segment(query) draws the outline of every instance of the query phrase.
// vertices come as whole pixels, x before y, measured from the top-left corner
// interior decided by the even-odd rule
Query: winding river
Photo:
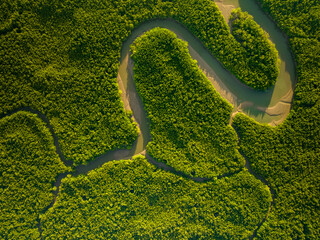
[[[159,27],[167,28],[172,31],[181,39],[187,42],[190,54],[193,59],[197,60],[199,68],[202,70],[222,97],[229,101],[234,107],[233,112],[242,112],[261,123],[267,123],[273,126],[282,123],[290,112],[296,80],[295,75],[295,65],[286,38],[271,19],[265,14],[254,0],[230,0],[225,2],[221,0],[217,3],[226,18],[230,15],[231,9],[240,6],[243,10],[247,11],[253,16],[255,21],[262,26],[265,31],[269,33],[270,39],[275,45],[279,53],[281,63],[280,68],[280,72],[275,86],[266,91],[259,91],[251,89],[237,79],[216,60],[208,51],[197,38],[192,35],[189,31],[176,21],[172,20],[154,20],[143,24],[134,30],[128,39],[124,42],[121,53],[120,66],[118,76],[118,83],[122,93],[122,97],[126,110],[132,110],[134,118],[138,124],[141,131],[137,141],[134,146],[135,150],[135,154],[142,152],[150,140],[149,125],[141,100],[137,93],[133,78],[133,62],[130,56],[130,46],[136,38],[152,28]]]
[[[243,112],[257,121],[263,123],[268,123],[271,125],[276,125],[282,122],[289,113],[291,106],[295,84],[295,72],[293,59],[286,38],[264,12],[260,8],[254,0],[216,0],[217,4],[223,13],[224,17],[228,18],[232,8],[240,6],[243,10],[248,11],[269,35],[271,40],[275,45],[278,51],[281,62],[280,73],[275,86],[267,91],[263,92],[254,90],[248,87],[239,81],[216,60],[203,46],[199,40],[180,24],[172,20],[154,20],[143,24],[134,30],[130,36],[124,43],[122,48],[118,78],[119,87],[122,92],[122,98],[126,110],[132,110],[134,119],[138,124],[141,131],[138,138],[131,149],[117,150],[111,151],[96,158],[86,165],[81,165],[75,168],[72,175],[76,176],[80,174],[85,174],[91,170],[99,167],[104,163],[114,160],[127,159],[139,153],[144,153],[149,162],[161,168],[179,175],[187,177],[196,181],[207,181],[208,179],[191,177],[179,172],[163,163],[160,163],[154,160],[144,152],[147,144],[151,139],[149,128],[149,122],[144,109],[143,104],[137,92],[133,79],[133,63],[131,59],[129,50],[130,46],[136,38],[145,32],[155,27],[164,27],[176,33],[178,37],[188,42],[189,51],[192,58],[196,59],[200,68],[212,83],[217,91],[234,106],[234,113],[239,111]],[[50,123],[46,116],[37,111],[27,108],[22,108],[11,113],[11,114],[20,110],[26,110],[37,114],[44,121],[45,121],[53,136],[57,152],[64,163],[68,165],[61,151],[58,140]],[[54,203],[59,190],[61,179],[67,175],[67,173],[59,176],[55,185],[57,188],[54,201],[48,208],[52,207]],[[249,162],[246,160],[246,166],[251,173],[267,185],[266,181],[251,170]],[[254,235],[267,217],[258,225]],[[41,234],[41,225],[39,222],[39,229]]]

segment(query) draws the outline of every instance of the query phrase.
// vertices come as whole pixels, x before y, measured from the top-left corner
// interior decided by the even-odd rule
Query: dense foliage
[[[55,151],[55,147],[53,144],[53,139],[49,131],[44,124],[36,115],[25,112],[20,112],[10,116],[6,117],[0,120],[0,207],[1,211],[0,218],[0,239],[39,239],[38,222],[38,217],[40,213],[46,209],[53,200],[52,187],[58,174],[67,171],[67,169],[60,160]]]
[[[131,160],[125,160],[107,163],[100,168],[91,172],[86,176],[70,177],[63,180],[57,201],[49,211],[41,217],[42,221],[43,237],[47,239],[181,239],[247,239],[262,220],[268,211],[271,199],[268,188],[246,171],[213,182],[197,183],[158,169],[147,162],[145,158],[140,155]]]
[[[184,1],[179,0],[177,3],[178,7],[176,12],[171,16],[175,19],[182,23],[196,36],[200,39],[211,53],[218,58],[219,61],[239,79],[250,87],[257,89],[264,90],[270,87],[275,82],[276,78],[274,70],[277,66],[276,62],[268,61],[266,67],[261,68],[261,64],[253,60],[257,57],[246,47],[245,49],[231,34],[230,30],[219,10],[213,1],[196,1],[198,0]],[[254,40],[251,44],[256,45]]]
[[[58,137],[62,149],[67,159],[75,160],[75,164],[82,163],[93,157],[111,149],[122,147],[131,144],[137,136],[137,130],[125,113],[120,98],[118,86],[116,81],[120,48],[124,35],[123,31],[125,27],[114,8],[110,7],[111,3],[96,3],[96,6],[76,6],[81,3],[58,1],[13,1],[1,1],[0,6],[1,11],[0,50],[0,109],[1,113],[24,106],[29,106],[42,112],[48,117]],[[104,7],[105,11],[97,11],[97,8]]]
[[[152,140],[147,147],[148,153],[156,159],[166,163],[178,170],[192,175],[211,178],[220,175],[237,171],[244,165],[244,160],[238,152],[238,142],[236,133],[229,124],[232,106],[217,93],[190,55],[186,43],[181,40],[172,32],[166,29],[155,28],[136,39],[132,46],[132,57],[134,61],[134,79],[151,123],[151,132]]]
[[[317,0],[287,0],[283,1],[279,0],[257,0],[262,4],[263,8],[269,12],[279,25],[290,37],[313,38],[320,40],[320,2]]]
[[[249,59],[249,65],[257,66],[268,76],[267,78],[269,82],[264,82],[262,83],[270,86],[274,85],[280,70],[279,71],[280,60],[275,46],[269,39],[268,33],[264,32],[262,28],[253,20],[253,17],[246,12],[242,12],[240,8],[238,8],[233,10],[230,17],[232,34],[241,44],[251,56]]]
[[[259,64],[250,65],[251,54],[231,35],[227,25],[213,1],[205,0],[142,1],[134,0],[121,1],[39,0],[31,1],[1,0],[0,5],[0,114],[24,106],[29,106],[46,114],[59,138],[64,154],[78,164],[111,149],[130,144],[137,137],[136,128],[124,111],[119,95],[116,81],[119,55],[122,44],[133,28],[150,19],[171,17],[184,25],[232,72],[242,81],[252,87],[268,88],[264,83],[269,81]],[[82,234],[97,239],[100,232],[108,236],[108,226],[112,230],[122,229],[119,233],[127,234],[131,232],[152,236],[176,234],[181,238],[188,236],[195,238],[201,234],[206,238],[246,238],[265,214],[270,197],[260,183],[245,171],[229,177],[201,185],[182,179],[180,188],[166,187],[178,180],[167,181],[154,177],[159,172],[152,168],[139,174],[134,166],[130,172],[121,170],[105,175],[105,167],[87,177],[69,178],[65,181],[57,205],[43,217],[46,237],[56,239],[62,234],[76,238]],[[264,8],[287,34],[297,65],[298,82],[292,111],[285,123],[276,128],[260,125],[243,115],[238,115],[233,122],[241,138],[241,148],[252,164],[252,168],[266,178],[275,191],[275,203],[270,214],[257,233],[259,239],[320,239],[319,201],[320,117],[319,113],[320,77],[320,2],[316,0],[259,0]],[[52,142],[43,123],[33,115],[19,114],[0,120],[0,132],[1,202],[1,239],[30,239],[39,237],[37,230],[37,216],[51,201],[52,182],[57,174],[66,170],[54,152]],[[140,188],[148,191],[135,217],[140,220],[122,223],[120,215],[128,216],[135,211],[121,204],[130,201],[136,191],[125,187],[134,180]],[[167,205],[172,203],[181,224],[165,215]],[[157,201],[162,189],[174,192],[162,202]],[[182,142],[197,154],[202,155],[197,150],[198,142]],[[214,124],[226,124],[227,106],[220,119]],[[214,194],[220,195],[219,203],[212,203]],[[168,179],[181,179],[168,173]],[[140,196],[134,198],[134,204],[139,204]],[[231,148],[226,153],[235,149],[231,140]],[[154,202],[163,204],[155,208]],[[187,104],[181,111],[188,111]],[[77,192],[69,191],[69,185]],[[209,185],[212,190],[207,197]],[[227,166],[234,171],[236,166]],[[229,140],[230,135],[221,142]],[[119,221],[114,223],[113,216]],[[184,140],[189,138],[183,135]],[[150,211],[145,210],[146,205]]]
[[[320,239],[320,203],[319,199],[320,193],[320,103],[320,70],[319,11],[320,1],[261,0],[262,5],[287,33],[292,50],[296,60],[298,80],[291,112],[286,121],[280,126],[273,128],[258,124],[244,115],[238,115],[234,120],[234,124],[241,138],[241,148],[252,164],[252,168],[266,178],[275,191],[275,204],[267,220],[258,231],[258,239]]]
[[[186,26],[195,36],[199,37],[213,54],[242,81],[252,87],[266,88],[271,80],[259,65],[248,64],[252,56],[232,36],[224,19],[213,1],[207,0],[143,1],[132,0],[128,1],[110,0],[90,2],[75,0],[66,1],[58,0],[38,0],[32,1],[2,0],[0,6],[0,114],[24,106],[29,106],[44,113],[50,120],[59,138],[62,150],[67,159],[71,159],[80,164],[108,150],[130,145],[137,136],[136,128],[125,113],[121,102],[116,78],[119,65],[119,56],[123,40],[130,35],[131,30],[142,22],[156,18],[173,18]]]

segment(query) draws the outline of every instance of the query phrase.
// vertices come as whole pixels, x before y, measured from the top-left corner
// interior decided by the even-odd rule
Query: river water
[[[218,62],[208,51],[197,38],[192,35],[189,31],[180,24],[172,20],[154,20],[143,24],[136,28],[124,43],[122,48],[118,78],[119,87],[122,91],[122,97],[126,110],[132,110],[135,120],[138,124],[141,132],[131,152],[138,153],[142,152],[151,138],[149,130],[149,122],[146,116],[141,99],[137,93],[133,78],[133,62],[130,58],[130,46],[136,38],[152,28],[159,27],[167,28],[177,34],[178,38],[188,42],[188,46],[191,57],[197,60],[199,68],[202,70],[222,97],[229,101],[234,107],[233,111],[236,112],[240,111],[251,117],[261,123],[268,123],[273,126],[281,123],[290,112],[295,83],[295,71],[293,59],[286,38],[278,28],[272,21],[260,8],[254,0],[231,0],[225,1],[221,0],[216,2],[226,17],[227,11],[240,6],[244,11],[248,11],[254,18],[255,21],[270,35],[270,39],[275,45],[278,51],[281,62],[279,75],[275,86],[264,92],[251,89],[242,83],[237,79]]]
[[[286,38],[282,34],[274,24],[261,10],[253,0],[231,0],[227,1],[219,0],[219,6],[229,10],[237,6],[253,15],[255,19],[269,34],[271,39],[275,44],[279,52],[281,63],[281,70],[276,85],[271,89],[265,92],[254,91],[235,79],[233,75],[223,68],[219,62],[212,56],[208,52],[202,45],[200,41],[181,25],[171,20],[156,20],[143,24],[133,31],[122,47],[118,79],[119,87],[122,91],[122,97],[126,110],[132,110],[134,118],[138,124],[141,132],[138,138],[131,149],[126,149],[110,151],[96,158],[86,165],[81,165],[76,167],[71,175],[76,176],[80,174],[85,174],[94,169],[109,161],[132,158],[132,156],[145,151],[147,143],[151,140],[148,118],[143,106],[141,99],[137,93],[133,78],[133,63],[130,57],[129,49],[131,44],[138,36],[155,27],[164,27],[169,29],[176,33],[178,37],[188,42],[190,54],[193,58],[197,60],[199,66],[207,76],[221,96],[227,99],[234,107],[234,112],[241,111],[260,122],[275,124],[280,123],[286,117],[290,110],[295,82],[295,77],[294,64]],[[45,115],[28,107],[26,107],[13,111],[9,115],[22,110],[36,113],[46,124],[53,136],[56,151],[62,161],[68,165],[73,164],[66,162],[59,145],[58,139],[50,122]],[[209,180],[204,178],[194,178],[177,171],[171,167],[163,163],[159,163],[146,154],[147,160],[158,167],[174,173],[200,182]],[[60,175],[55,184],[57,188],[54,192],[54,200],[48,208],[52,207],[58,194],[61,181],[68,173]],[[246,164],[249,171],[267,185],[267,183],[262,177],[257,175],[251,170],[248,160]],[[256,233],[257,229],[262,225],[266,218],[265,217],[254,232],[252,238]],[[41,235],[41,227],[40,218],[38,226]],[[279,107],[279,103],[283,107]]]
[[[141,100],[136,89],[133,78],[133,62],[130,58],[130,46],[136,38],[145,32],[155,27],[163,27],[171,30],[176,33],[178,37],[188,42],[190,54],[193,58],[197,60],[199,66],[207,76],[221,96],[227,99],[234,107],[234,112],[241,111],[258,121],[264,123],[276,124],[281,122],[286,117],[290,110],[295,82],[295,78],[294,63],[286,39],[269,18],[265,15],[254,1],[250,0],[233,0],[227,1],[219,0],[219,7],[224,7],[224,14],[231,12],[229,10],[236,6],[240,6],[254,16],[256,21],[270,34],[270,38],[275,44],[279,52],[281,63],[281,70],[276,85],[271,89],[265,92],[257,91],[249,88],[236,79],[233,75],[223,68],[219,62],[212,56],[208,52],[202,45],[200,41],[193,36],[190,32],[181,25],[172,20],[156,20],[142,24],[134,30],[128,39],[124,42],[121,53],[120,66],[118,76],[119,87],[122,92],[122,98],[126,110],[132,110],[134,119],[139,124],[140,133],[138,138],[133,145],[131,149],[119,149],[105,153],[84,165],[77,166],[72,174],[74,176],[81,174],[86,174],[90,171],[99,167],[108,161],[124,159],[128,159],[139,153],[145,153],[146,145],[151,140],[149,122]],[[149,162],[155,165],[159,168],[187,177],[200,182],[209,180],[204,178],[194,178],[177,171],[171,167],[163,163],[156,161],[146,154],[145,155]],[[66,163],[62,154],[57,137],[48,119],[42,114],[31,109],[24,109],[38,114],[41,119],[46,122],[54,138],[57,151],[62,160]],[[56,200],[58,194],[61,181],[68,173],[59,176],[55,184],[56,188],[54,200],[48,208],[52,207]],[[248,161],[246,159],[246,166],[251,174],[252,174],[262,181],[266,185],[268,185],[264,178],[258,175],[253,172]],[[256,234],[257,229],[262,225],[266,217],[258,226],[251,238]],[[235,5],[228,5],[231,3]]]
[[[275,45],[279,53],[279,57],[281,61],[280,68],[280,72],[275,86],[263,94],[259,97],[257,92],[256,94],[244,91],[239,98],[244,99],[242,94],[247,94],[249,101],[254,102],[254,106],[244,109],[245,113],[256,120],[262,123],[269,123],[272,125],[276,125],[284,121],[290,110],[296,81],[295,70],[295,64],[286,38],[276,25],[262,10],[255,0],[216,0],[217,5],[224,13],[224,17],[227,18],[229,14],[229,10],[238,7],[252,15],[254,19],[269,35],[270,39]],[[263,110],[266,110],[266,114],[263,114]]]

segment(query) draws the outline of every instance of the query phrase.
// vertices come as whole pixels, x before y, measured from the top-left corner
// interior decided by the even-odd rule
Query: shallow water
[[[281,123],[289,113],[291,105],[295,83],[295,77],[294,64],[287,41],[285,37],[267,15],[263,13],[257,4],[251,0],[231,0],[226,2],[235,6],[240,6],[244,11],[248,11],[270,36],[271,41],[274,43],[278,51],[281,62],[280,73],[275,86],[264,92],[251,89],[239,81],[216,60],[201,43],[198,39],[193,36],[189,31],[180,24],[172,20],[155,20],[143,24],[136,28],[125,42],[122,47],[118,80],[122,94],[123,99],[127,110],[132,109],[134,118],[139,125],[141,132],[134,147],[134,152],[138,153],[144,150],[147,144],[151,139],[149,128],[149,122],[146,116],[141,99],[137,93],[133,78],[133,63],[130,57],[130,46],[136,38],[152,28],[159,27],[164,27],[176,33],[179,38],[187,42],[191,57],[197,60],[199,67],[207,76],[221,96],[229,101],[234,107],[234,112],[239,111],[243,112],[257,121],[263,123],[269,123],[273,125]]]
[[[252,90],[237,80],[216,61],[201,44],[196,38],[181,25],[171,20],[156,20],[151,22],[146,23],[135,29],[131,35],[123,45],[121,56],[118,78],[119,87],[122,91],[122,97],[126,110],[132,109],[135,121],[139,124],[141,133],[131,149],[123,149],[110,151],[97,157],[92,161],[85,165],[81,165],[75,168],[72,175],[86,174],[91,170],[98,168],[103,164],[109,161],[132,158],[132,156],[145,151],[147,143],[151,140],[149,122],[140,97],[137,92],[133,79],[133,63],[129,55],[129,50],[130,46],[135,39],[146,31],[155,27],[165,27],[173,31],[181,38],[188,41],[191,56],[198,61],[199,66],[207,75],[219,93],[234,105],[234,111],[241,110],[258,121],[263,122],[272,122],[280,116],[267,118],[268,114],[261,110],[270,106],[277,106],[277,102],[284,101],[290,108],[292,99],[292,94],[286,94],[286,91],[293,92],[294,82],[294,65],[289,51],[280,53],[284,49],[278,49],[280,56],[284,53],[283,59],[289,56],[289,61],[284,61],[285,67],[280,74],[277,84],[274,88],[266,92],[260,92]],[[160,168],[199,182],[207,181],[209,179],[188,176],[163,163],[156,161],[146,154],[148,161]],[[27,108],[14,111],[13,113],[21,110],[25,110],[36,113],[46,123],[54,138],[54,142],[57,152],[63,161],[66,162],[59,145],[57,137],[48,119],[41,113]],[[57,188],[54,192],[55,196],[53,202],[48,208],[52,207],[56,200],[58,194],[61,181],[68,173],[59,176],[55,184]],[[268,184],[265,179],[252,171],[249,163],[246,158],[246,166],[251,174],[252,174],[262,181],[266,186]],[[251,239],[256,233],[257,229],[262,225],[266,218],[264,218],[250,238]],[[277,35],[279,41],[282,39]],[[274,194],[271,188],[270,188],[272,195]],[[223,175],[217,178],[226,177]]]
[[[256,120],[262,123],[271,123],[275,121],[274,123],[281,123],[289,113],[293,96],[294,88],[296,83],[295,66],[288,42],[286,38],[273,21],[262,10],[255,0],[216,0],[219,6],[227,7],[234,8],[238,7],[252,15],[254,19],[269,35],[270,39],[275,45],[278,51],[281,62],[280,67],[280,72],[275,86],[261,97],[255,97],[255,95],[248,92],[252,97],[248,96],[251,101],[255,103],[252,107],[243,109],[245,113]],[[279,111],[269,111],[277,116],[270,116],[267,114],[262,114],[260,110],[267,107],[273,107],[278,104],[276,107]],[[264,96],[269,98],[269,102],[265,99],[263,99]],[[281,110],[282,114],[278,115],[276,114]],[[239,99],[243,99],[241,95]]]

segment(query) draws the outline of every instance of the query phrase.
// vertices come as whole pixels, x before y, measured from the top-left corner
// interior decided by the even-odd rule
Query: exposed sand
[[[236,7],[230,4],[228,4],[223,0],[214,0],[214,1],[222,13],[222,14],[229,26],[230,28],[230,24],[229,20],[231,13],[232,10],[236,8]]]
[[[290,89],[287,93],[287,94],[282,97],[280,101],[284,103],[287,103],[291,105],[294,92],[293,93],[293,89]]]
[[[225,80],[220,78],[216,71],[216,65],[212,65],[212,57],[202,56],[207,50],[199,48],[199,41],[190,36],[184,36],[188,33],[178,24],[171,20],[155,20],[144,24],[134,30],[129,40],[125,41],[121,56],[121,61],[117,81],[118,79],[119,88],[122,92],[121,97],[126,111],[132,110],[136,121],[139,125],[139,127],[143,127],[144,116],[140,113],[144,111],[143,106],[134,85],[133,76],[133,62],[129,56],[129,47],[136,37],[149,30],[157,26],[165,27],[175,32],[179,37],[187,41],[190,54],[192,58],[196,60],[199,67],[210,81],[215,89],[219,92],[221,96],[234,106],[233,112],[244,112],[258,121],[262,120],[267,123],[273,126],[277,125],[284,121],[290,111],[293,94],[292,88],[283,94],[283,92],[272,93],[272,104],[266,105],[259,105],[259,101],[261,102],[261,96],[268,97],[266,94],[254,91],[243,84],[230,73],[228,79],[229,85],[226,85]],[[224,5],[222,0],[217,1],[218,5],[224,7],[225,14],[230,13],[234,6],[230,5]],[[279,86],[282,88],[287,85],[287,81]],[[230,92],[230,86],[234,89]],[[252,96],[247,100],[247,96]],[[230,85],[230,80],[233,84]],[[238,96],[241,92],[241,97]],[[288,75],[287,73],[282,75]]]
[[[129,97],[126,91],[126,90],[123,85],[123,82],[119,73],[118,72],[117,80],[119,87],[119,88],[121,92],[121,98],[124,105],[125,112],[126,111],[132,111],[132,110],[129,103]]]
[[[146,145],[151,139],[148,120],[146,116],[142,102],[135,87],[133,76],[133,61],[130,57],[129,48],[126,48],[122,55],[121,61],[118,74],[117,79],[119,86],[120,91],[121,89],[121,98],[124,104],[125,111],[132,111],[133,115],[132,116],[133,120],[136,122],[139,129],[139,135],[134,145],[135,150],[133,154],[139,154],[145,149]]]
[[[230,125],[232,120],[236,113],[241,112],[245,109],[249,107],[253,107],[255,104],[252,102],[247,101],[237,104],[238,100],[236,96],[230,92],[219,78],[215,73],[214,70],[209,67],[206,62],[202,59],[199,54],[196,58],[199,67],[210,81],[213,85],[215,89],[219,92],[221,96],[233,105],[238,107],[234,107],[233,113],[230,119]],[[273,120],[267,124],[274,126],[281,124],[285,119],[289,113],[291,108],[291,100],[293,95],[293,91],[291,89],[286,95],[282,97],[280,102],[275,105],[271,107],[263,107],[257,106],[256,109],[266,113],[270,116],[279,116],[278,120]],[[121,91],[121,97],[126,111],[132,111],[131,105],[137,105],[139,104],[136,98],[129,98],[129,94],[126,89],[123,81],[119,72],[117,80],[118,80],[119,88]],[[127,54],[121,63],[122,65],[126,66],[127,76],[127,81],[133,81],[133,61],[129,58],[129,54]],[[190,46],[190,51],[195,51]],[[139,124],[138,122],[138,127],[140,127]]]
[[[280,118],[275,121],[269,122],[269,125],[274,126],[278,125],[284,121],[286,117],[289,113],[291,108],[291,103],[293,95],[293,91],[292,89],[284,96],[281,99],[277,104],[271,107],[267,107],[255,106],[255,103],[247,101],[239,103],[237,96],[231,93],[226,87],[216,74],[212,68],[207,64],[205,60],[202,59],[200,55],[196,53],[192,47],[189,46],[189,50],[195,52],[193,56],[197,56],[196,58],[199,67],[210,81],[213,85],[215,89],[219,92],[221,96],[234,106],[233,113],[231,119],[234,117],[234,113],[241,112],[248,107],[252,107],[258,110],[266,113],[270,116],[277,116]]]

